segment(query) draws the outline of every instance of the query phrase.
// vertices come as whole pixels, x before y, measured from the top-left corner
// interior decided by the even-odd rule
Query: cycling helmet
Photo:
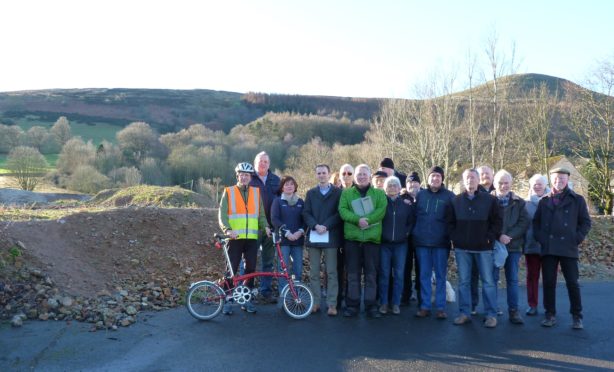
[[[237,164],[237,166],[235,168],[235,173],[239,173],[240,172],[245,173],[249,173],[251,174],[255,172],[253,167],[252,164],[245,162],[244,162]]]

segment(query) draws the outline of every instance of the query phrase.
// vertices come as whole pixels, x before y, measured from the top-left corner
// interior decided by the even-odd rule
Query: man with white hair
[[[360,307],[361,291],[361,274],[364,270],[364,303],[368,317],[377,318],[381,317],[377,307],[377,276],[380,258],[380,245],[382,233],[382,221],[386,212],[387,200],[384,191],[371,186],[371,170],[367,164],[361,164],[355,168],[355,184],[351,187],[343,190],[338,207],[341,218],[344,222],[344,230],[347,276],[348,280],[348,287],[346,297],[346,307],[342,315],[352,317],[357,315]]]
[[[280,195],[280,178],[270,171],[270,160],[269,156],[266,152],[262,151],[255,156],[254,162],[255,172],[252,176],[250,186],[258,187],[263,201],[267,221],[269,226],[273,226],[271,219],[271,207],[274,199]],[[272,272],[275,259],[275,249],[270,234],[260,234],[258,242],[261,247],[261,261],[262,271],[267,272]],[[259,299],[265,303],[275,303],[276,301],[273,297],[271,285],[272,281],[272,277],[261,277],[260,282],[260,294]]]

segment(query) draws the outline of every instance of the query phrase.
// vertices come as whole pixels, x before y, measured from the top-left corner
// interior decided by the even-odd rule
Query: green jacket
[[[359,242],[370,242],[379,244],[381,242],[382,228],[382,221],[385,215],[387,204],[387,199],[383,190],[376,189],[370,185],[366,195],[370,197],[373,203],[374,210],[365,216],[371,226],[365,229],[359,229],[358,222],[361,217],[353,211],[352,205],[352,201],[360,198],[361,194],[356,185],[343,190],[339,204],[339,211],[341,219],[344,221],[344,239]]]

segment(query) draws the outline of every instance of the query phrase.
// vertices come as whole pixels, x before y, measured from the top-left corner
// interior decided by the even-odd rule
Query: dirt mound
[[[185,280],[195,277],[207,277],[223,268],[222,254],[212,248],[211,239],[213,233],[219,230],[216,222],[217,211],[210,209],[123,208],[94,213],[82,212],[51,221],[12,222],[4,226],[4,233],[13,243],[20,242],[27,261],[38,264],[62,290],[77,295],[93,295],[104,289],[110,289],[127,280],[138,281],[148,281],[161,277]]]
[[[174,207],[213,207],[214,203],[211,197],[177,187],[161,187],[155,186],[142,185],[125,188],[117,189],[109,189],[99,192],[91,201],[92,204],[109,207],[118,206],[151,206]]]

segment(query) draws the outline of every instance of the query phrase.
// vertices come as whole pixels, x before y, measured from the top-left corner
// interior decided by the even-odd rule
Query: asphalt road
[[[521,326],[510,324],[506,314],[500,317],[497,329],[485,329],[478,315],[470,325],[454,326],[451,321],[456,312],[456,304],[449,304],[449,319],[445,321],[413,318],[416,306],[403,307],[401,316],[387,316],[381,319],[367,319],[364,313],[356,318],[329,317],[319,313],[302,320],[293,320],[274,305],[261,305],[257,314],[248,314],[237,310],[232,316],[220,316],[208,322],[200,322],[192,318],[183,307],[163,312],[139,314],[138,324],[115,331],[88,332],[92,325],[74,322],[26,322],[22,328],[12,328],[6,324],[0,325],[0,371],[27,370],[56,371],[91,370],[100,371],[234,370],[245,371],[261,371],[412,370],[554,370],[559,371],[614,370],[614,282],[582,283],[582,292],[585,311],[585,329],[581,331],[572,330],[565,287],[560,284],[557,293],[558,325],[550,330],[538,325],[542,317],[525,317],[526,324]],[[522,287],[521,301],[526,298]],[[505,308],[503,299],[499,303]]]

